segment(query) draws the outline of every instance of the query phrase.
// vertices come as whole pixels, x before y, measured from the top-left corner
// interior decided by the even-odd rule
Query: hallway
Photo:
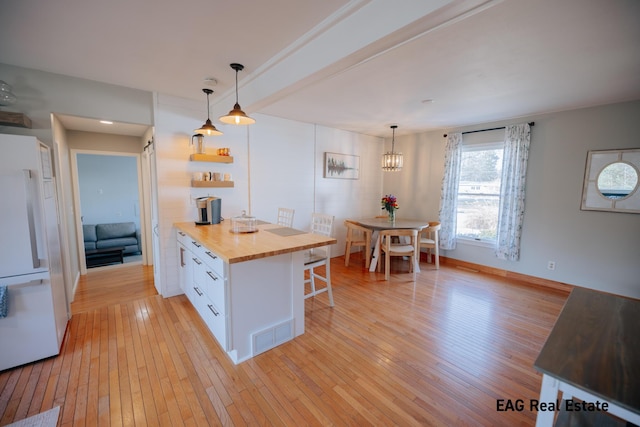
[[[157,295],[153,279],[153,266],[137,264],[127,265],[95,269],[90,269],[87,274],[80,277],[74,300],[71,304],[71,311],[73,315],[111,305],[125,302],[150,296]]]

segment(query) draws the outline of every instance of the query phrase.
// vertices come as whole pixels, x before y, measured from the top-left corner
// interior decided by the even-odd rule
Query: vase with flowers
[[[382,197],[381,202],[382,209],[387,210],[388,218],[390,222],[395,222],[395,213],[399,206],[397,202],[397,198],[390,194]]]

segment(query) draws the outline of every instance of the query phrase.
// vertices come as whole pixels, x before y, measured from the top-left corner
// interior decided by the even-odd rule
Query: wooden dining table
[[[403,219],[397,218],[391,223],[386,216],[383,218],[379,217],[368,218],[350,219],[348,220],[369,229],[376,233],[381,230],[396,229],[415,229],[419,232],[429,227],[429,221],[417,219]],[[370,272],[375,272],[380,253],[380,243],[377,237],[372,240],[376,242],[375,244],[369,269]],[[415,270],[419,273],[419,260],[416,260]]]

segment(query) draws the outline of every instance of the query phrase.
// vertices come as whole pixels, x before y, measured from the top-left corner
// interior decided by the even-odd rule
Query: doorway
[[[143,238],[145,221],[141,207],[143,198],[140,154],[76,149],[72,149],[71,153],[74,194],[74,207],[78,240],[80,275],[86,274],[88,265],[94,264],[96,257],[99,262],[103,254],[106,262],[110,256],[120,259],[124,265],[125,258],[142,264],[145,247]],[[116,251],[121,250],[119,254],[105,252],[112,244]]]

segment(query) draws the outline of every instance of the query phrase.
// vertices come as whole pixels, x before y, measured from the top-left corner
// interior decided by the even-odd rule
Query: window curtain
[[[441,192],[441,199],[439,217],[441,224],[441,229],[439,235],[441,249],[452,250],[456,247],[457,198],[460,173],[460,168],[462,153],[462,133],[455,133],[447,135],[447,141],[445,153],[445,164]]]
[[[530,140],[530,125],[528,123],[506,126],[505,135],[506,136],[503,160],[501,192],[497,236],[496,256],[501,259],[513,261],[519,260],[520,252],[520,241],[524,216],[525,202],[525,182]]]

